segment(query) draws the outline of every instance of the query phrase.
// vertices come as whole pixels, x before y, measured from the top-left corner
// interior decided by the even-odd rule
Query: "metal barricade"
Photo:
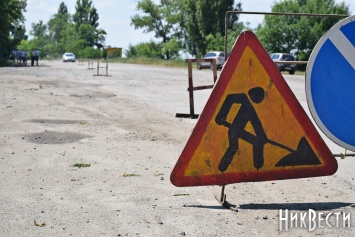
[[[217,78],[217,71],[216,60],[214,59],[187,59],[186,61],[188,64],[188,80],[189,88],[188,86],[187,90],[189,93],[189,98],[190,112],[189,114],[177,113],[176,112],[176,117],[181,118],[189,118],[193,119],[198,118],[198,114],[195,114],[194,107],[194,90],[212,89],[214,85],[200,86],[195,87],[193,86],[192,67],[192,63],[194,62],[198,63],[205,62],[212,62],[213,79],[214,83],[216,82]]]

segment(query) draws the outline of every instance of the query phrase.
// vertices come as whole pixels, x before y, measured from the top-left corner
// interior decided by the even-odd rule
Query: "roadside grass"
[[[76,163],[72,166],[74,167],[81,168],[86,168],[91,166],[91,164],[80,163]]]
[[[295,75],[305,75],[305,71],[297,71],[296,70]]]
[[[154,175],[154,176],[159,177],[160,177],[160,180],[164,180],[164,176],[163,178],[164,175],[165,174],[157,171]]]
[[[187,64],[186,59],[179,58],[168,60],[164,60],[159,58],[139,57],[133,57],[131,58],[116,58],[108,59],[109,64],[110,63],[114,63],[135,64],[146,65],[163,66],[168,67],[183,68],[187,68]],[[95,62],[99,59],[97,59],[76,58],[80,62],[86,62],[91,61]],[[305,71],[301,71],[297,70],[294,75],[305,75]],[[56,58],[51,58],[51,60],[59,60],[62,58],[58,58],[54,57]],[[282,72],[282,74],[290,74],[287,72]],[[101,59],[102,63],[106,59]]]
[[[293,75],[300,75],[304,76],[305,75],[305,71],[295,71],[295,74]],[[287,72],[282,72],[281,74],[289,75],[289,73]]]
[[[186,59],[179,59],[165,60],[157,58],[138,57],[136,58],[121,58],[109,59],[108,62],[115,63],[139,64],[144,65],[164,66],[169,67],[187,68],[187,66]],[[295,75],[305,75],[305,71],[297,71],[296,70]],[[288,74],[288,72],[282,72],[283,75],[285,73]]]
[[[172,196],[190,196],[190,194],[178,193],[179,194],[175,194]]]
[[[187,64],[186,59],[176,58],[178,59],[164,60],[159,58],[139,57],[134,57],[132,58],[118,58],[108,59],[109,64],[110,63],[114,63],[135,64],[146,65],[163,66],[168,67],[183,68],[187,68]],[[84,61],[82,62],[93,61],[97,61],[97,59],[87,59],[81,58],[77,60],[80,61]],[[305,75],[305,71],[301,71],[297,70],[294,75]],[[290,74],[287,72],[282,72],[282,74]],[[101,59],[102,63],[105,59]]]
[[[132,173],[125,173],[124,172],[123,177],[140,177],[141,175],[140,174]]]
[[[179,59],[165,60],[157,58],[137,57],[133,58],[123,58],[109,59],[108,62],[117,63],[137,64],[146,65],[162,66],[171,67],[176,67],[180,68],[187,67],[187,64],[185,60],[183,59]]]

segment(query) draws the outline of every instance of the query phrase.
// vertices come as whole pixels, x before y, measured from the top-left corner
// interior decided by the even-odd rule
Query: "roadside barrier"
[[[89,70],[94,69],[94,65],[93,67],[94,61],[92,59],[88,59],[88,68],[87,69]]]
[[[214,85],[200,86],[194,87],[193,85],[192,70],[192,63],[211,62],[212,64],[213,79],[214,83],[216,82],[217,78],[217,73],[216,60],[214,59],[187,59],[186,61],[188,64],[188,78],[189,88],[188,86],[187,90],[189,93],[189,97],[190,113],[188,114],[176,113],[176,117],[181,118],[189,118],[194,119],[198,118],[198,114],[195,114],[194,109],[194,91],[197,90],[212,89]]]
[[[108,61],[106,58],[106,66],[100,67],[100,59],[98,59],[97,64],[97,74],[92,76],[109,76],[108,73]],[[100,74],[100,68],[104,68],[105,70],[105,74]]]

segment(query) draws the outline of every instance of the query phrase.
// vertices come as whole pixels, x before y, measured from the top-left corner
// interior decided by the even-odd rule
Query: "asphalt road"
[[[226,187],[227,200],[237,207],[237,212],[226,209],[217,202],[214,195],[220,192],[219,186],[190,187],[180,188],[170,184],[170,174],[196,123],[194,119],[175,118],[175,113],[189,113],[187,69],[123,64],[109,64],[109,77],[92,75],[97,71],[87,69],[87,64],[40,61],[40,67],[0,68],[0,236],[209,236],[355,236],[354,207],[354,158],[338,159],[339,169],[333,176],[275,181],[231,184]],[[311,209],[324,216],[329,213],[351,213],[350,227],[335,227],[336,221],[333,215],[330,221],[333,228],[326,226],[324,221],[314,230],[310,232],[308,218],[306,227],[289,227],[289,231],[279,231],[279,209],[301,214]],[[309,115],[304,89],[304,76],[284,74],[285,80]],[[213,84],[213,78],[210,70],[193,70],[195,86]],[[211,92],[211,89],[195,92],[195,112],[201,112]],[[322,135],[331,151],[336,154],[345,151]]]

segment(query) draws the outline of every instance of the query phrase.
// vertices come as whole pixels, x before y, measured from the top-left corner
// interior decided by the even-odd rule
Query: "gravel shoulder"
[[[354,186],[354,158],[338,159],[339,170],[334,176],[254,183],[240,183],[226,186],[227,201],[239,206],[238,213],[222,208],[213,195],[221,190],[217,186],[177,188],[170,183],[170,174],[195,125],[196,120],[175,118],[175,113],[188,113],[187,69],[182,69],[123,64],[109,64],[109,77],[95,76],[96,70],[89,70],[85,64],[41,61],[39,67],[0,68],[0,236],[194,236],[355,236]],[[279,209],[288,209],[297,212],[310,209],[325,212],[348,212],[352,213],[351,228],[319,228],[311,232],[304,228],[292,228],[287,232],[279,231]],[[285,75],[286,80],[308,114],[304,91],[304,77]],[[214,81],[210,70],[193,71],[196,85],[210,85]],[[203,109],[211,90],[195,92],[195,107],[197,114]],[[339,153],[345,151],[322,135],[332,152]]]

